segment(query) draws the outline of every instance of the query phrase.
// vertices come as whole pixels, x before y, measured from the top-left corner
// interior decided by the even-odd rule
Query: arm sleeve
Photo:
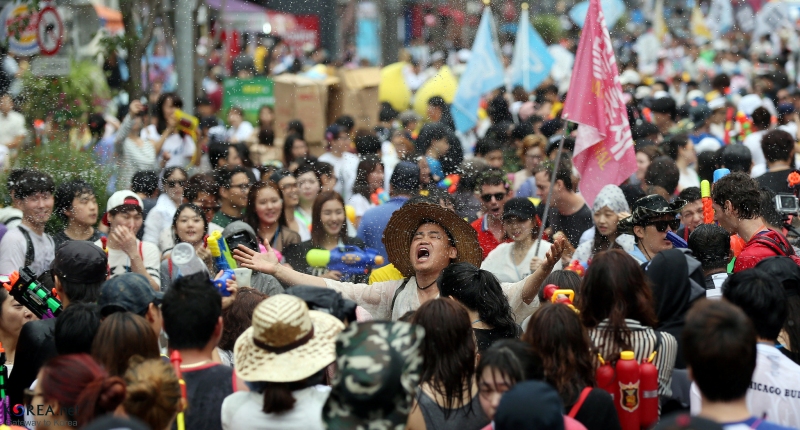
[[[166,292],[171,286],[172,281],[171,279],[171,275],[169,272],[169,263],[171,260],[171,258],[162,261],[160,271],[160,284],[162,292]],[[172,270],[175,270],[174,266]]]
[[[20,269],[24,264],[27,244],[21,233],[16,229],[6,233],[0,241],[0,274],[9,274]]]
[[[662,338],[662,342],[656,355],[655,364],[658,370],[659,390],[659,396],[672,397],[672,373],[675,363],[678,347],[677,341],[671,334],[664,332],[659,332]]]
[[[143,242],[142,245],[143,262],[146,270],[155,283],[157,283],[160,287],[161,283],[160,270],[161,264],[160,253],[156,245],[147,242]]]
[[[264,273],[254,272],[251,279],[252,287],[269,296],[272,296],[284,293],[285,290],[278,280],[272,276]]]
[[[123,147],[124,142],[127,138],[133,125],[133,119],[127,114],[115,136],[114,142],[115,152],[117,156],[123,156]]]
[[[160,233],[163,229],[163,214],[160,210],[156,211],[151,210],[144,223],[144,230],[143,241],[158,245]]]
[[[390,320],[392,315],[391,303],[396,289],[402,282],[402,280],[375,283],[371,285],[363,283],[359,284],[340,282],[325,278],[326,286],[341,293],[343,297],[354,301],[368,312],[377,320]]]
[[[520,324],[539,307],[539,300],[538,295],[532,300],[530,304],[526,304],[522,299],[521,294],[525,283],[527,279],[527,277],[516,283],[504,283],[500,285],[506,295],[510,306],[513,312],[516,323]]]

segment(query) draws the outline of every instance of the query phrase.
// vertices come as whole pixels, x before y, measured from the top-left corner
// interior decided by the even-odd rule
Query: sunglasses
[[[491,202],[492,198],[499,202],[500,201],[504,200],[504,199],[506,195],[505,193],[497,193],[493,194],[487,194],[481,195],[481,199],[485,202],[487,203]]]
[[[168,180],[167,182],[166,180],[166,185],[171,188],[176,186],[177,185],[183,187],[185,186],[186,182],[185,180],[177,180],[179,181]]]
[[[665,220],[659,221],[655,221],[647,223],[646,226],[650,226],[650,225],[655,227],[657,231],[662,233],[667,231],[669,229],[675,232],[680,226],[680,220],[678,219],[669,221]]]

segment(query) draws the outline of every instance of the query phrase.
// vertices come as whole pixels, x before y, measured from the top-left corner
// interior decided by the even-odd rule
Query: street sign
[[[274,91],[274,84],[271,79],[264,77],[257,77],[255,78],[243,79],[233,78],[225,79],[223,85],[223,101],[222,108],[225,113],[232,107],[235,106],[242,108],[245,112],[246,119],[254,123],[258,122],[258,113],[262,105],[274,106],[275,102]]]
[[[7,40],[9,52],[16,55],[23,56],[31,56],[39,53],[39,47],[36,34],[37,13],[27,1],[21,0],[15,0],[5,5],[0,14],[0,39]]]
[[[65,76],[69,74],[70,70],[70,58],[67,56],[36,56],[31,61],[31,71],[34,76]]]
[[[37,40],[41,54],[47,56],[55,55],[61,48],[64,35],[64,26],[60,16],[56,9],[51,6],[45,6],[39,13],[37,27]]]

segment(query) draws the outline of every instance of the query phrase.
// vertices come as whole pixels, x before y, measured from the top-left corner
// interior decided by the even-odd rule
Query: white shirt
[[[369,200],[360,194],[353,194],[350,198],[347,203],[350,206],[354,207],[356,217],[362,217],[366,211],[372,207],[374,207]]]
[[[155,283],[160,286],[161,279],[160,276],[160,268],[161,258],[159,250],[156,244],[137,240],[137,246],[140,252],[145,268],[147,272]],[[125,273],[131,273],[131,261],[128,255],[124,251],[115,249],[107,249],[109,271],[112,277]],[[102,248],[103,246],[102,241],[99,240],[93,243]]]
[[[700,187],[700,182],[698,176],[695,170],[688,166],[685,172],[680,172],[678,188],[680,190],[691,187]]]
[[[719,273],[711,275],[712,280],[714,284],[714,289],[706,290],[706,298],[711,299],[720,300],[722,297],[722,286],[724,282],[729,276],[727,273]]]
[[[172,221],[176,211],[177,207],[166,193],[161,193],[158,198],[156,204],[148,213],[147,217],[144,222],[144,229],[143,240],[154,244],[158,244],[160,236],[163,230],[171,227]]]
[[[766,130],[756,132],[752,133],[744,139],[743,144],[750,150],[753,164],[753,167],[751,171],[751,177],[755,178],[764,174],[767,171],[766,160],[761,147],[761,141],[764,134],[766,134]]]
[[[229,141],[233,140],[233,138],[239,142],[245,142],[252,136],[254,132],[254,128],[252,124],[248,121],[244,121],[236,128],[232,127],[226,131],[226,135]]]
[[[291,392],[296,402],[291,410],[281,414],[263,413],[263,394],[251,392],[240,391],[232,394],[225,398],[222,404],[221,413],[222,429],[246,429],[295,430],[322,430],[326,428],[322,420],[322,411],[331,391],[331,387],[318,385]]]
[[[321,162],[326,162],[332,165],[334,170],[334,174],[337,180],[334,190],[342,195],[343,198],[346,202],[352,194],[352,190],[356,177],[359,160],[357,155],[347,152],[340,157],[336,157],[332,153],[328,152],[317,158]]]
[[[27,136],[28,133],[25,124],[25,119],[21,113],[12,110],[6,115],[2,115],[0,112],[0,145],[6,146],[19,136]]]
[[[190,164],[196,149],[195,141],[187,134],[182,139],[180,134],[176,132],[166,138],[157,159],[158,163],[162,162],[164,153],[170,153],[171,157],[164,167],[170,167],[175,166],[186,167]],[[150,125],[141,131],[140,136],[143,139],[147,139],[156,142],[160,141],[161,135],[157,130],[155,125]]]
[[[761,343],[757,345],[757,360],[751,383],[746,395],[747,407],[752,415],[760,418],[766,416],[766,420],[779,425],[795,428],[800,427],[800,375],[800,366],[792,361],[773,346]],[[701,409],[701,399],[699,390],[694,382],[691,391],[691,415],[697,415]]]
[[[27,250],[27,242],[23,234],[19,229],[24,229],[29,233],[34,252],[34,260],[30,267],[37,276],[50,269],[50,265],[54,258],[55,247],[52,238],[46,233],[39,235],[33,232],[28,228],[21,224],[18,227],[8,230],[0,242],[0,274],[9,274],[20,269],[25,263],[25,258]]]
[[[531,274],[530,267],[530,261],[535,257],[545,258],[551,246],[550,242],[542,241],[537,253],[537,240],[533,244],[522,261],[518,266],[514,264],[512,252],[514,243],[502,243],[489,253],[481,265],[481,269],[486,270],[494,274],[500,282],[516,282],[521,280]]]
[[[797,137],[798,125],[796,122],[792,121],[784,125],[778,126],[778,129],[788,132],[795,140]]]

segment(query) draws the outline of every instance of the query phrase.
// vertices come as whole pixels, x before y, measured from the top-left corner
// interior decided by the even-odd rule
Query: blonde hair
[[[123,404],[125,411],[148,424],[154,430],[166,429],[181,409],[181,391],[178,379],[171,365],[160,359],[151,359],[145,360],[138,356],[132,358],[130,366],[124,377],[127,387],[127,394]]]
[[[540,148],[544,152],[547,144],[547,140],[544,135],[538,134],[532,134],[524,137],[522,141],[522,144],[517,153],[518,156],[522,159],[524,159],[526,152],[532,148]]]

